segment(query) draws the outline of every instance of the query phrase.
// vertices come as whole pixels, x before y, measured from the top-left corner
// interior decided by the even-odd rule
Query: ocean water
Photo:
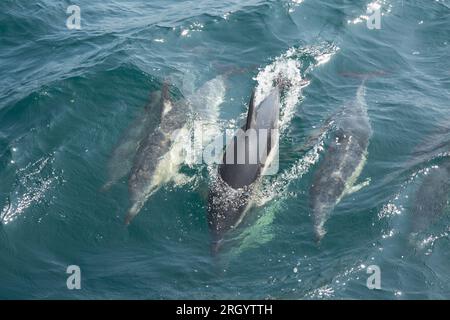
[[[440,167],[445,167],[450,144],[450,2],[446,0],[331,0],[245,0],[152,0],[76,1],[81,11],[81,30],[66,27],[68,1],[2,0],[0,8],[0,298],[5,299],[232,299],[450,299],[450,219],[448,207],[432,215],[413,238],[408,227],[418,218],[413,214],[423,183]],[[172,95],[189,101],[196,112],[205,113],[224,129],[243,120],[252,89],[257,87],[257,99],[262,99],[274,79],[281,75],[291,84],[283,99],[278,173],[265,179],[255,205],[235,233],[228,248],[213,258],[210,253],[210,239],[206,217],[207,193],[212,169],[205,164],[183,165],[184,180],[166,184],[152,196],[128,228],[122,223],[129,203],[126,175],[105,191],[102,187],[116,170],[126,170],[127,158],[112,160],[115,148],[143,115],[151,93],[161,89],[163,82],[170,83]],[[358,180],[371,182],[360,190],[348,195],[335,207],[326,224],[327,233],[320,243],[315,242],[309,191],[315,173],[328,149],[333,130],[321,130],[328,119],[354,100],[359,87],[365,87],[364,99],[373,132],[370,140],[367,161]],[[69,290],[66,285],[68,265],[81,267],[81,290]],[[367,289],[367,266],[379,266],[381,289]],[[421,201],[442,202],[442,185],[432,182]],[[379,26],[371,23],[367,8],[380,13]]]

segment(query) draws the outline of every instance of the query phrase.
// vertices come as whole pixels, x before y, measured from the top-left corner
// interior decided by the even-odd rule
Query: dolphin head
[[[326,234],[326,230],[324,227],[324,225],[331,211],[331,210],[330,206],[322,203],[319,203],[313,206],[314,225],[314,229],[315,239],[317,243],[321,243],[320,242],[325,235]]]

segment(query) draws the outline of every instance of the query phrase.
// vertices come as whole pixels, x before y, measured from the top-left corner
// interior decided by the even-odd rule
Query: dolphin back
[[[208,222],[213,240],[212,249],[213,253],[217,253],[225,234],[236,227],[242,220],[251,202],[251,198],[255,188],[254,184],[258,179],[264,166],[265,158],[260,157],[261,154],[266,155],[272,150],[270,133],[261,137],[261,129],[268,131],[278,128],[278,120],[280,105],[280,89],[276,86],[267,97],[256,107],[254,91],[250,100],[246,122],[242,129],[237,132],[231,143],[227,147],[223,157],[223,164],[219,165],[217,177],[210,188],[208,200]],[[244,159],[238,156],[238,152],[244,151]],[[239,149],[240,141],[243,148]]]

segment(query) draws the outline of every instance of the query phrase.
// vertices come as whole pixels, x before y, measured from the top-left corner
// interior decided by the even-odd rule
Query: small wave
[[[449,238],[450,230],[450,226],[447,226],[445,230],[436,234],[431,234],[427,235],[424,237],[418,237],[418,235],[414,235],[410,238],[410,242],[411,242],[413,246],[420,250],[425,250],[425,255],[431,255],[433,251],[433,248],[436,242],[437,241],[444,238]]]
[[[417,170],[411,174],[405,182],[401,185],[399,190],[381,209],[378,213],[378,220],[387,220],[389,225],[388,230],[383,230],[381,237],[384,239],[389,239],[401,234],[407,235],[412,246],[419,250],[427,249],[426,254],[430,254],[435,242],[439,239],[447,237],[450,231],[449,226],[445,226],[444,230],[432,232],[427,228],[418,232],[414,232],[404,227],[405,218],[411,219],[415,218],[410,215],[411,202],[416,201],[409,195],[417,196],[418,189],[423,181],[428,175],[433,174],[434,171],[439,169],[439,165],[433,165]],[[407,221],[407,225],[412,223],[415,221]],[[408,215],[403,214],[408,213]]]
[[[30,164],[23,168],[18,170],[17,175],[17,181],[13,192],[11,192],[9,199],[9,203],[2,211],[0,215],[0,219],[2,223],[7,224],[13,221],[26,211],[32,204],[41,204],[47,193],[61,178],[52,166],[54,159],[53,155],[49,157],[44,157]]]
[[[257,204],[261,206],[275,198],[289,197],[290,195],[287,191],[290,184],[295,181],[303,177],[307,173],[312,166],[316,164],[319,159],[320,155],[324,148],[324,142],[328,131],[325,131],[318,137],[317,141],[309,151],[301,158],[297,160],[294,164],[279,175],[273,180],[267,180],[263,182],[264,185],[259,194],[257,194]]]
[[[324,285],[318,288],[314,289],[309,292],[305,294],[304,298],[311,299],[331,299],[335,298],[336,292],[340,292],[347,287],[348,283],[353,280],[358,280],[361,278],[357,275],[366,271],[367,265],[360,263],[348,268],[334,276],[330,283]]]

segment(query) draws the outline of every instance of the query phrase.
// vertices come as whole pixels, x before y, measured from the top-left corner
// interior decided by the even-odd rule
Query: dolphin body
[[[152,93],[150,101],[146,108],[146,113],[136,120],[124,135],[116,148],[108,165],[109,180],[102,189],[106,190],[124,176],[128,176],[128,186],[131,204],[125,219],[125,224],[129,224],[133,218],[137,215],[149,197],[163,185],[171,181],[186,181],[186,177],[179,172],[181,165],[184,160],[183,156],[189,137],[189,114],[195,110],[202,119],[214,123],[217,119],[219,106],[223,103],[225,95],[225,76],[218,76],[206,82],[196,91],[177,101],[171,101],[169,90],[169,85],[164,83],[162,91]],[[215,132],[214,128],[207,127],[206,138]],[[160,124],[155,130],[154,126],[155,122]]]
[[[165,84],[163,90],[160,102],[160,124],[155,130],[148,132],[141,141],[136,153],[130,175],[128,181],[128,186],[131,205],[127,213],[125,220],[125,224],[129,224],[133,218],[137,215],[144,205],[148,198],[164,184],[175,178],[183,159],[179,159],[183,148],[183,138],[187,136],[185,125],[187,124],[186,117],[189,107],[184,98],[175,102],[170,99],[167,84]]]
[[[317,240],[320,241],[326,233],[324,226],[331,212],[344,196],[358,190],[369,182],[354,186],[366,162],[369,142],[372,132],[364,96],[365,92],[364,83],[358,88],[355,101],[350,105],[343,108],[336,123],[336,130],[334,134],[334,138],[331,142],[326,153],[313,178],[313,183],[310,189],[310,195],[311,207],[313,212],[314,228]]]
[[[223,154],[223,163],[219,165],[217,177],[210,188],[208,198],[207,220],[212,237],[212,254],[217,253],[227,232],[237,227],[242,220],[245,214],[251,206],[252,195],[256,188],[256,183],[269,165],[275,151],[278,146],[276,141],[277,136],[273,130],[278,128],[280,104],[280,88],[278,84],[259,105],[255,107],[255,93],[253,92],[249,105],[246,123],[235,135]],[[239,141],[243,141],[242,146],[245,151],[245,161],[239,161]],[[250,138],[252,132],[258,135],[257,140]],[[267,135],[259,135],[263,131],[267,132]],[[252,156],[256,161],[251,161]]]
[[[149,102],[145,107],[144,112],[137,117],[122,136],[119,142],[113,151],[110,159],[107,164],[108,180],[100,190],[105,191],[109,189],[123,178],[129,174],[133,165],[133,161],[142,140],[149,131],[151,126],[160,121],[159,117],[164,103],[165,97],[161,96],[161,91],[155,91],[150,94]]]

